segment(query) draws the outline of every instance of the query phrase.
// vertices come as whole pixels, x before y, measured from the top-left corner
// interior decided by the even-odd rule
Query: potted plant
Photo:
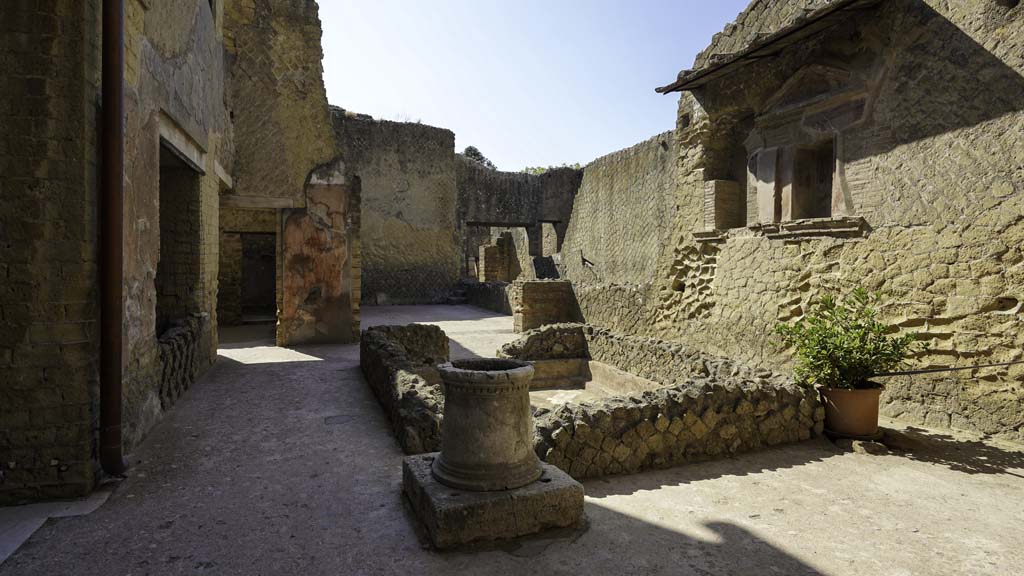
[[[810,312],[792,324],[780,324],[776,329],[786,344],[795,348],[796,362],[794,373],[798,382],[819,388],[826,411],[825,429],[833,435],[857,438],[873,437],[877,432],[879,399],[883,386],[871,380],[873,376],[889,371],[903,363],[910,353],[918,349],[916,333],[896,335],[893,327],[878,320],[875,306],[879,297],[859,287],[842,300],[828,294],[815,301]]]

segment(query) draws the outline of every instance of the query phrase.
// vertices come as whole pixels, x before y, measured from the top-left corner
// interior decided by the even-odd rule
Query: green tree
[[[569,164],[564,163],[558,166],[553,165],[545,167],[538,166],[536,167],[525,167],[520,172],[535,175],[539,175],[554,169],[567,168],[577,170],[583,169],[579,163]]]
[[[482,153],[479,149],[474,146],[467,146],[463,152],[463,155],[468,158],[475,161],[485,167],[493,170],[497,169],[496,165],[486,157]]]

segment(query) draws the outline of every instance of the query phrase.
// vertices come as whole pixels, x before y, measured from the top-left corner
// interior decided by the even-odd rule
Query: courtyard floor
[[[424,547],[400,497],[401,453],[358,368],[358,345],[273,348],[268,325],[222,330],[222,347],[218,361],[161,421],[131,458],[131,472],[99,509],[86,516],[51,520],[0,567],[0,575],[110,575],[183,574],[266,575],[373,574],[558,575],[637,574],[1020,575],[1024,566],[1024,452],[1011,445],[926,430],[913,432],[923,445],[909,454],[877,456],[841,451],[822,439],[720,461],[585,482],[587,528],[458,552],[438,553]],[[513,339],[511,318],[464,305],[364,308],[363,325],[419,321],[439,324],[453,340],[453,356],[492,355],[500,344]]]

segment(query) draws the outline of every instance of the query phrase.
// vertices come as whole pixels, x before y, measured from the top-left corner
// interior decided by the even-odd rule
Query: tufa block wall
[[[658,336],[766,368],[783,369],[790,360],[771,331],[777,323],[798,318],[819,294],[862,286],[883,293],[882,319],[921,334],[933,349],[917,360],[917,366],[957,366],[1022,359],[1024,347],[1024,251],[1024,48],[1024,12],[994,3],[974,5],[895,0],[849,18],[827,36],[805,42],[769,62],[749,65],[681,98],[676,135],[678,146],[672,211],[653,212],[658,224],[644,223],[645,228],[670,228],[670,246],[643,266],[650,285],[626,284],[626,279],[604,278],[571,265],[572,254],[562,254],[585,319],[624,332]],[[836,187],[842,192],[841,219],[776,226],[750,225],[707,236],[704,200],[708,181],[746,179],[744,142],[753,127],[753,117],[779,102],[800,97],[786,80],[813,77],[812,66],[849,52],[850,78],[868,104],[859,120],[836,129]],[[1018,440],[1024,439],[1024,367],[1016,367],[890,380],[882,411],[910,422],[975,430]],[[740,39],[768,30],[762,24],[786,20],[788,16],[746,16],[725,32]],[[758,1],[751,8],[766,11],[791,5]],[[577,202],[580,218],[586,213],[584,189]],[[716,47],[733,41],[720,36]]]
[[[367,329],[360,340],[360,366],[373,393],[387,414],[400,445],[406,454],[416,454],[438,450],[440,446],[440,428],[443,409],[443,386],[437,366],[449,360],[449,341],[444,332],[436,326],[412,324],[403,326],[380,326]]]
[[[458,281],[459,257],[456,241],[455,202],[454,134],[448,130],[419,124],[383,121],[348,113],[336,107],[332,115],[339,153],[344,162],[346,171],[359,179],[361,200],[358,206],[361,220],[359,238],[361,299],[372,304],[408,304],[441,302]]]
[[[562,249],[562,264],[565,276],[599,284],[622,283],[642,284],[654,281],[660,256],[671,246],[672,223],[676,208],[672,192],[676,159],[674,136],[670,131],[653,137],[630,148],[613,153],[591,162],[584,169],[582,183],[576,196]]]
[[[533,280],[514,283],[514,303],[513,320],[515,332],[524,332],[544,325],[565,322],[575,322],[582,319],[573,290],[573,286],[570,282],[562,280]]]

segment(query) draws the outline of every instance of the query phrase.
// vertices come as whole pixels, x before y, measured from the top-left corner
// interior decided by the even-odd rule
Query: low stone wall
[[[513,312],[515,332],[523,332],[548,324],[578,321],[582,319],[571,282],[563,280],[533,280],[519,283],[518,293],[519,297]]]
[[[685,349],[677,344],[614,334],[607,329],[581,324],[554,324],[526,333],[520,339],[503,347],[498,356],[532,361],[552,372],[540,385],[557,385],[556,363],[565,363],[566,382],[579,386],[572,378],[589,359],[623,370],[634,376],[666,384],[663,388],[558,406],[554,410],[538,409],[535,413],[535,450],[540,458],[577,478],[626,473],[708,459],[809,438],[822,433],[824,413],[815,391],[796,385],[783,375],[751,369],[728,360]],[[360,363],[372,390],[387,413],[403,450],[409,455],[439,450],[444,390],[436,366],[448,360],[448,341],[443,331],[431,325],[379,326],[362,332]]]
[[[780,387],[752,382],[723,382],[709,378],[692,380],[683,384],[635,395],[611,398],[597,403],[567,404],[551,412],[535,414],[535,447],[539,458],[564,470],[577,479],[666,467],[754,450],[783,443],[808,439],[821,433],[824,415],[815,391],[794,385]]]
[[[731,360],[689,350],[676,343],[615,334],[604,328],[578,324],[555,324],[525,333],[520,339],[503,347],[499,356],[544,362],[585,358],[612,366],[639,377],[666,384],[665,388],[577,404],[571,402],[552,411],[538,410],[535,416],[537,433],[535,439],[538,456],[577,478],[636,472],[646,469],[672,466],[809,438],[822,433],[824,413],[815,391],[797,385],[784,375],[739,365]]]
[[[513,315],[515,296],[514,284],[503,282],[479,282],[481,283],[465,284],[465,290],[468,303],[478,307],[509,315]]]
[[[374,394],[388,416],[400,445],[406,454],[416,454],[438,450],[440,446],[440,429],[443,406],[442,384],[436,366],[448,361],[449,353],[448,339],[442,330],[435,326],[412,324],[404,326],[377,326],[363,331],[360,343],[360,366]]]
[[[791,379],[783,374],[764,369],[755,369],[726,358],[715,356],[690,349],[676,342],[619,334],[603,327],[572,323],[549,324],[525,333],[518,339],[503,346],[498,356],[528,360],[544,360],[560,358],[586,358],[607,364],[640,377],[670,385],[684,382],[691,378],[715,378],[721,380],[749,381],[780,387],[791,384]]]

